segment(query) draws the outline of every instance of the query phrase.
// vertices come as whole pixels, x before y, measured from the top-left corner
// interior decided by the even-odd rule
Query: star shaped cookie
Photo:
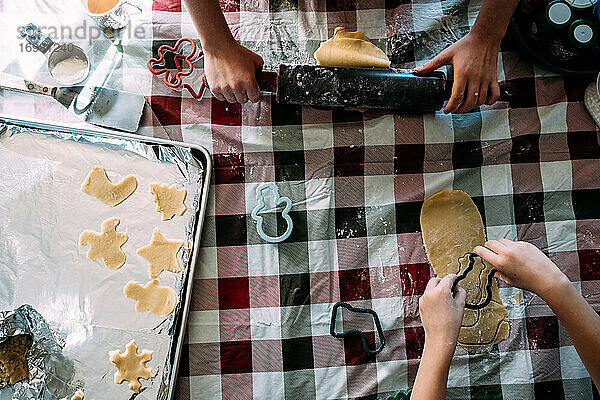
[[[135,340],[131,340],[126,347],[126,352],[122,353],[118,350],[109,352],[109,359],[114,364],[117,369],[114,375],[114,382],[120,384],[124,381],[128,381],[130,389],[136,393],[139,393],[141,386],[140,379],[148,379],[154,376],[151,368],[146,367],[146,363],[152,360],[153,351],[144,350],[138,354],[138,347]]]
[[[154,196],[154,200],[157,204],[156,212],[162,212],[163,216],[162,220],[168,220],[172,218],[176,215],[183,215],[188,207],[184,204],[187,192],[185,189],[178,190],[176,185],[166,186],[168,185],[150,184],[150,191]]]
[[[91,245],[87,253],[87,257],[93,260],[102,258],[107,268],[114,270],[123,266],[126,260],[126,256],[121,248],[128,240],[127,233],[117,232],[116,229],[120,222],[119,218],[112,218],[103,222],[101,229],[101,233],[90,231],[86,231],[82,232],[79,238],[79,244],[83,246]]]
[[[149,265],[150,278],[155,278],[164,270],[170,271],[176,273],[181,272],[181,266],[177,254],[183,245],[183,241],[171,240],[164,237],[156,227],[153,233],[152,239],[150,244],[137,250],[137,253],[148,261]]]

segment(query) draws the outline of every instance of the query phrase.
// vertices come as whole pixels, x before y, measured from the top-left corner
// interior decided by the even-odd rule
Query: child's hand
[[[466,291],[459,285],[456,286],[454,293],[451,291],[453,284],[457,277],[456,275],[452,274],[446,276],[442,279],[435,277],[430,279],[427,285],[424,293],[419,300],[419,310],[422,323],[425,331],[426,343],[431,346],[436,346],[441,351],[447,351],[453,354],[455,349],[460,328],[462,322],[466,295]]]
[[[453,65],[454,71],[452,94],[444,110],[445,113],[455,112],[460,113],[467,112],[484,104],[492,105],[501,96],[497,79],[497,64],[500,42],[484,37],[473,32],[471,32],[444,50],[421,67],[416,69],[416,73],[428,73],[444,65]]]
[[[553,262],[536,247],[530,243],[524,242],[514,242],[507,239],[502,239],[498,240],[491,240],[486,243],[485,247],[477,246],[473,251],[478,255],[495,266],[498,271],[497,276],[510,285],[534,292],[541,297],[556,285],[561,284],[568,279]]]
[[[217,51],[211,52],[205,51],[204,56],[204,70],[211,91],[216,98],[221,101],[227,101],[231,103],[245,103],[249,100],[256,103],[260,98],[260,90],[256,78],[256,71],[262,69],[263,63],[263,59],[257,54],[246,48],[234,41],[231,41],[219,46]]]

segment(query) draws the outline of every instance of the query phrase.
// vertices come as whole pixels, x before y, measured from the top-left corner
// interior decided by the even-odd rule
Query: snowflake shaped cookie
[[[130,389],[136,393],[139,393],[141,386],[140,379],[150,379],[153,375],[152,368],[146,367],[146,363],[152,360],[153,351],[143,350],[138,354],[138,347],[135,341],[131,340],[126,347],[126,352],[122,353],[118,350],[109,352],[109,359],[114,364],[117,369],[114,375],[114,382],[120,384],[124,381],[128,381]]]

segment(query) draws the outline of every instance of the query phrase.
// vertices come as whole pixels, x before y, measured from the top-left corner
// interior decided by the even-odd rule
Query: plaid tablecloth
[[[236,105],[221,103],[207,96],[201,102],[167,89],[148,73],[144,65],[160,45],[173,43],[182,36],[196,37],[191,20],[179,0],[155,0],[132,20],[141,33],[125,45],[123,66],[113,79],[114,86],[146,94],[150,101],[141,132],[204,145],[214,154],[214,178],[179,377],[177,399],[301,399],[374,398],[412,387],[425,339],[418,313],[418,299],[431,275],[420,234],[419,213],[424,198],[442,189],[462,189],[472,196],[483,215],[488,237],[528,240],[547,252],[598,312],[600,308],[600,151],[598,130],[581,101],[589,78],[564,78],[540,69],[522,57],[509,39],[504,42],[498,64],[499,79],[519,86],[519,95],[509,103],[499,103],[465,115],[400,115],[338,111],[280,105],[267,96],[259,104]],[[312,52],[339,26],[360,30],[388,52],[394,64],[409,68],[422,63],[466,33],[475,20],[481,1],[453,0],[226,0],[221,3],[236,39],[263,56],[269,69],[280,63],[313,63]],[[448,399],[590,399],[599,397],[567,336],[550,309],[534,294],[501,285],[500,293],[509,313],[511,336],[486,354],[470,355],[458,347],[450,370]],[[367,356],[358,339],[336,339],[328,334],[332,305],[339,300],[376,310],[385,330],[386,347],[378,356]],[[291,238],[280,244],[269,244],[260,239],[250,214],[256,204],[256,189],[262,182],[276,182],[281,195],[291,198],[294,229]],[[14,36],[10,26],[38,20],[22,16],[31,7],[41,16],[63,23],[58,1],[32,0],[18,2],[0,1],[4,33]],[[5,93],[0,98],[0,112],[71,121],[72,117],[49,101]],[[1,45],[0,69],[23,73],[29,66],[38,80],[48,78],[38,55],[18,53],[16,40]],[[374,341],[373,321],[344,313],[343,329],[364,329]],[[101,60],[105,47],[101,38],[89,43],[93,60]],[[278,212],[271,217],[281,234],[286,225]]]

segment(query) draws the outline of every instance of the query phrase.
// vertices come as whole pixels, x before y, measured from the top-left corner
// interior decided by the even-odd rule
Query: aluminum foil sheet
[[[184,147],[146,144],[134,140],[24,128],[10,125],[0,136],[0,294],[0,324],[10,318],[29,321],[38,327],[48,327],[34,334],[34,340],[43,339],[44,343],[55,343],[50,352],[54,365],[49,369],[30,365],[31,380],[11,385],[0,386],[0,399],[69,399],[76,389],[82,389],[87,399],[166,399],[170,377],[173,344],[179,334],[175,317],[182,310],[183,293],[193,246],[197,211],[200,206],[202,170],[193,158],[190,149]],[[184,240],[184,248],[179,254],[184,272],[177,274],[165,271],[157,278],[162,286],[171,286],[179,296],[179,302],[174,314],[161,318],[149,312],[135,312],[135,301],[124,296],[123,289],[127,282],[136,281],[144,284],[150,281],[147,262],[135,251],[149,243],[155,226],[169,239]],[[129,239],[122,248],[128,259],[119,270],[108,270],[101,260],[92,261],[86,257],[88,247],[79,246],[78,237],[85,229],[99,232],[102,221],[114,217],[121,219],[117,230],[127,232]],[[126,383],[118,385],[113,382],[114,367],[109,360],[108,352],[114,350],[125,351],[125,345],[133,338],[140,348],[153,351],[153,359],[147,364],[155,374],[151,380],[142,380],[142,391],[136,397]],[[109,207],[80,190],[81,184],[95,165],[105,168],[111,181],[117,182],[127,175],[134,175],[138,181],[138,189],[117,207]],[[187,189],[186,214],[163,222],[149,189],[151,183],[174,184]],[[0,341],[27,328],[21,322],[16,329],[0,329]],[[29,357],[33,360],[41,358],[35,340]]]

